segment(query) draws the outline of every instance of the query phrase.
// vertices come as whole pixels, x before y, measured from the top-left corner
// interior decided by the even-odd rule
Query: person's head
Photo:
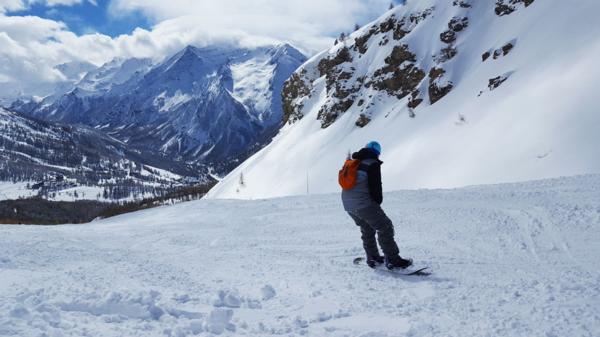
[[[365,145],[365,148],[370,150],[376,154],[378,157],[381,153],[381,145],[376,141],[372,141]]]

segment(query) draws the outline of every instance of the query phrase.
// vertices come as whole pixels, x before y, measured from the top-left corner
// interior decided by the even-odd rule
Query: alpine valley
[[[2,181],[29,182],[37,187],[52,185],[39,195],[51,198],[65,186],[62,182],[67,181],[69,188],[86,185],[101,189],[87,195],[93,199],[108,192],[111,200],[160,195],[166,191],[184,185],[209,182],[219,175],[224,175],[253,153],[269,142],[281,126],[283,113],[281,93],[284,82],[307,58],[287,43],[268,47],[244,48],[219,45],[201,48],[190,46],[156,64],[149,59],[116,59],[93,69],[90,64],[69,63],[57,66],[67,79],[75,79],[72,84],[62,83],[55,88],[54,93],[42,98],[16,101],[0,112],[0,147],[3,160]],[[27,191],[16,195],[23,196],[36,192]],[[56,185],[56,176],[62,184]]]

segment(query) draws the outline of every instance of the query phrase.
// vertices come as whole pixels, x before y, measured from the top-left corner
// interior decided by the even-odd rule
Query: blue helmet
[[[365,148],[369,149],[376,153],[379,156],[381,153],[381,146],[378,142],[374,141],[372,141],[367,144],[366,144]]]

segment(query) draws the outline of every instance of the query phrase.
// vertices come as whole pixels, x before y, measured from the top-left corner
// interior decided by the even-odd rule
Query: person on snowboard
[[[394,228],[392,222],[386,215],[380,206],[383,201],[381,175],[381,166],[383,162],[378,159],[381,153],[381,146],[377,141],[371,141],[364,148],[352,154],[352,160],[348,159],[340,172],[340,184],[343,188],[342,193],[342,201],[345,210],[360,228],[362,235],[362,240],[368,266],[373,268],[382,263],[389,269],[398,268],[406,268],[412,265],[412,260],[403,259],[399,254],[399,250],[394,238]],[[377,243],[377,239],[385,256],[380,255]],[[344,183],[343,179],[347,179],[350,175],[350,184]]]

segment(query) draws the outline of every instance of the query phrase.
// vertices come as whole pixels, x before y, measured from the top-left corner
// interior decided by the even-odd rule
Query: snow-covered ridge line
[[[596,145],[599,141],[600,118],[594,99],[600,73],[595,61],[600,53],[600,25],[591,14],[600,11],[600,2],[587,0],[574,4],[542,1],[455,1],[413,0],[392,10],[306,62],[284,86],[284,118],[289,122],[268,146],[235,169],[211,191],[210,198],[266,198],[309,193],[326,193],[338,190],[336,175],[348,151],[355,151],[371,140],[378,140],[383,146],[383,169],[384,188],[388,190],[449,187],[517,181],[600,172],[600,157]],[[239,184],[243,174],[245,184]]]

